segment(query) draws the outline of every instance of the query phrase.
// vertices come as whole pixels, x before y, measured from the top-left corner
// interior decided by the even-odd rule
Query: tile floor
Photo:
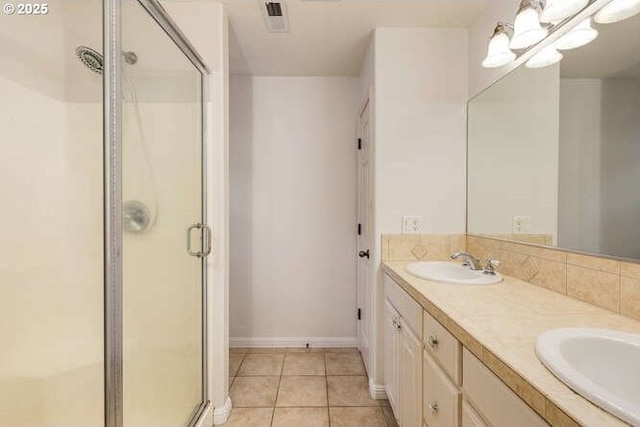
[[[225,427],[398,427],[387,400],[374,400],[369,397],[368,380],[360,354],[356,348],[305,349],[301,348],[279,349],[249,349],[231,348],[230,353],[230,394],[234,408]]]

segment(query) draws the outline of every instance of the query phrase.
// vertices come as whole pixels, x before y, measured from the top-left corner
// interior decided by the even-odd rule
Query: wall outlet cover
[[[531,230],[531,216],[515,216],[513,220],[513,233],[529,233]]]
[[[402,233],[405,234],[420,233],[422,230],[422,216],[403,216],[402,221]]]

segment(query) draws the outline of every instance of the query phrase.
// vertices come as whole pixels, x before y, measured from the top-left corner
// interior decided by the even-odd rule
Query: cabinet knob
[[[428,405],[431,414],[436,414],[438,411],[438,406],[437,402],[434,402]]]
[[[401,327],[400,323],[395,319],[392,320],[392,325],[394,329],[399,330]]]
[[[436,336],[430,335],[427,340],[428,345],[432,348],[435,348],[438,344],[438,340]]]

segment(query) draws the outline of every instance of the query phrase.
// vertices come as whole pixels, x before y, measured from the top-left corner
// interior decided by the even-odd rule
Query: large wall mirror
[[[522,65],[470,101],[468,107],[468,233],[556,246],[577,251],[640,260],[640,14],[623,21],[595,26],[600,35],[588,45],[563,52],[564,58],[558,63],[544,68],[530,69]]]

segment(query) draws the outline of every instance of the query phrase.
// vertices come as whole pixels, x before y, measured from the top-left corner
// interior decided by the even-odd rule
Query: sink
[[[543,364],[557,377],[576,392],[596,405],[620,418],[631,425],[640,426],[640,335],[600,329],[578,328],[566,328],[547,331],[538,337],[536,344],[536,353]]]
[[[406,271],[417,277],[430,280],[457,284],[472,285],[488,285],[497,283],[503,280],[499,274],[485,274],[481,271],[471,270],[469,267],[450,262],[429,261],[431,262],[414,262],[406,266]]]

